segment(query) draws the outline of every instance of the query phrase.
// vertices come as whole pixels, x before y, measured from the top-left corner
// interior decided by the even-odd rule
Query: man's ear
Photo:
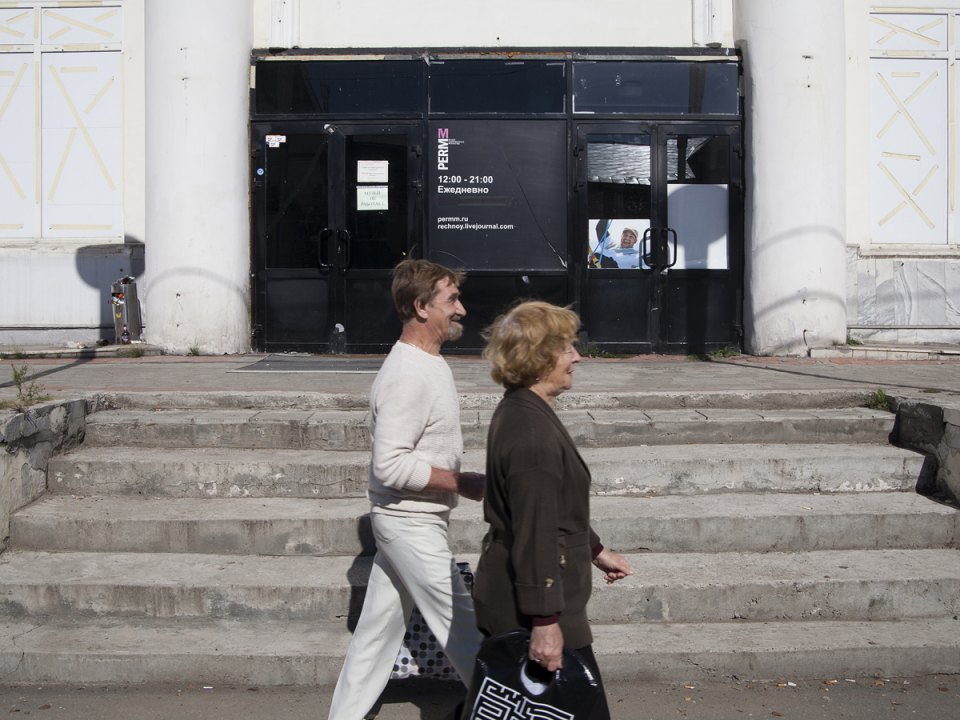
[[[422,302],[419,298],[414,300],[414,309],[417,317],[421,320],[425,320],[428,318],[427,305]]]

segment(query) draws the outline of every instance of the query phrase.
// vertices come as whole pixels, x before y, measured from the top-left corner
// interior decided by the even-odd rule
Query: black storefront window
[[[614,113],[648,115],[739,115],[739,72],[737,63],[696,62],[670,62],[578,61],[573,63],[573,113]]]
[[[429,66],[430,114],[462,113],[548,114],[565,112],[565,61],[513,61],[491,60],[459,61],[434,61]]]
[[[372,61],[361,60],[348,62],[328,61],[301,62],[279,61],[260,61],[256,67],[257,88],[256,95],[256,113],[261,114],[335,114],[348,115],[371,114],[416,114],[422,112],[422,63],[418,61]]]

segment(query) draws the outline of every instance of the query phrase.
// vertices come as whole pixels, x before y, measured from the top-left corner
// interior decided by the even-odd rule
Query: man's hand
[[[485,484],[485,475],[480,473],[472,472],[459,472],[457,480],[457,491],[464,497],[476,501],[482,500],[484,496]]]
[[[593,559],[593,564],[605,574],[605,580],[609,584],[633,574],[633,571],[628,562],[620,555],[605,548]]]

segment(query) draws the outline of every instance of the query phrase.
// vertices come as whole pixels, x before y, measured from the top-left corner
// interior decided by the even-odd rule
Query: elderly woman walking
[[[633,573],[625,558],[603,547],[589,520],[590,472],[553,408],[556,397],[572,387],[574,370],[581,358],[573,343],[581,323],[575,312],[540,301],[523,302],[496,320],[490,328],[484,356],[490,361],[492,378],[507,389],[492,418],[488,436],[484,514],[489,526],[475,575],[474,598],[478,628],[487,636],[518,629],[530,630],[529,658],[551,672],[561,667],[564,647],[576,650],[599,679],[586,608],[592,590],[591,563],[603,573],[608,584]],[[609,713],[605,697],[594,710],[593,719],[608,719]]]

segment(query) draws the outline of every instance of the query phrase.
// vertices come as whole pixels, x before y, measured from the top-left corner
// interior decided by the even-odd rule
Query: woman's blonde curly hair
[[[580,318],[573,310],[541,301],[526,301],[517,305],[496,319],[484,332],[487,343],[482,355],[491,365],[491,376],[494,381],[508,389],[513,389],[531,386],[554,368],[561,353],[575,340],[580,327]]]

